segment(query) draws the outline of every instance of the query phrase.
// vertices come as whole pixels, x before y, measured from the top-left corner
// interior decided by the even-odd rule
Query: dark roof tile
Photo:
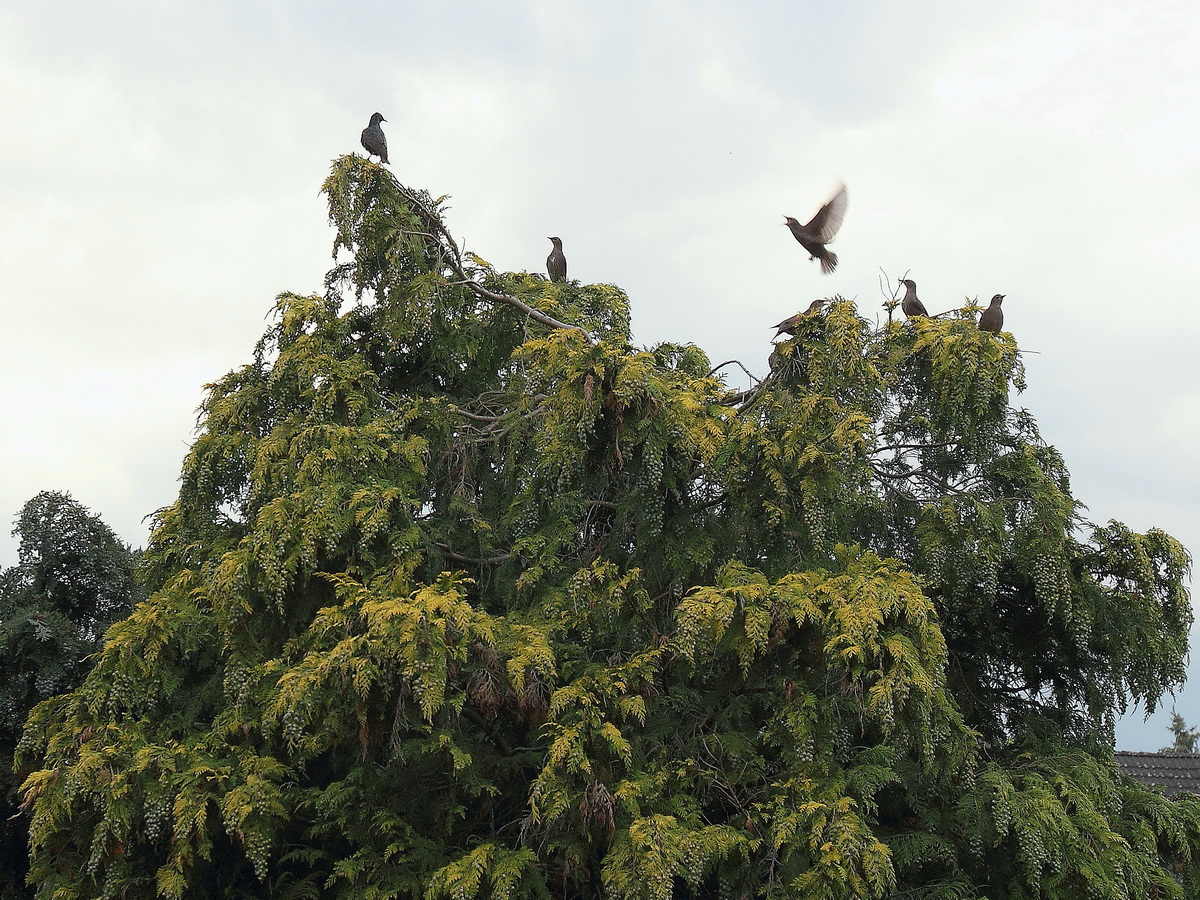
[[[1200,795],[1200,753],[1160,753],[1117,751],[1115,755],[1117,764],[1123,774],[1146,785],[1160,788],[1165,796],[1172,797],[1185,793]]]

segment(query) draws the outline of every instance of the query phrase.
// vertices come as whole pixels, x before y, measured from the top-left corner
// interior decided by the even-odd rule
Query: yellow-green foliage
[[[1009,396],[1023,377],[1013,337],[980,332],[970,316],[873,326],[852,302],[837,297],[774,349],[771,372],[750,391],[733,390],[694,345],[630,346],[628,299],[619,289],[503,272],[457,248],[434,200],[359,157],[341,158],[326,183],[338,257],[322,296],[284,295],[251,363],[211,385],[176,503],[159,513],[147,560],[153,595],[112,630],[84,686],[34,709],[22,747],[40,898],[603,898],[1164,897],[1197,890],[1200,812],[1194,802],[1169,803],[1117,776],[1111,757],[1111,721],[1130,698],[1152,705],[1182,678],[1188,624],[1187,553],[1167,535],[1085,523],[1060,458]]]

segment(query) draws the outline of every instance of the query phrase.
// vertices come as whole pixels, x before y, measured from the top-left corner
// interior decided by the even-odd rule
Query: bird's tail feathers
[[[836,254],[830,251],[826,251],[824,255],[820,258],[821,269],[824,274],[829,274],[834,271],[838,263],[838,258]]]

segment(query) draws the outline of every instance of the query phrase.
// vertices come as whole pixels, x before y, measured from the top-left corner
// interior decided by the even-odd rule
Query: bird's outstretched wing
[[[816,214],[804,227],[805,231],[814,236],[821,243],[831,242],[840,228],[845,215],[848,203],[847,189],[843,183],[838,191]]]

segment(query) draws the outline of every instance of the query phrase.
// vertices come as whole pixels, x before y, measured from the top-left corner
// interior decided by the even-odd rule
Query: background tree
[[[1173,746],[1162,748],[1161,753],[1195,753],[1200,739],[1200,728],[1190,728],[1182,717],[1176,711],[1172,709],[1172,720],[1169,728],[1173,735]]]
[[[1187,554],[1169,535],[1085,522],[1060,458],[1008,396],[1024,377],[1013,338],[978,331],[971,315],[874,326],[838,297],[774,351],[770,375],[747,392],[730,389],[697,346],[631,347],[627,298],[619,289],[498,271],[454,244],[434,200],[358,157],[340,158],[326,184],[337,257],[322,296],[285,295],[251,362],[211,386],[176,504],[161,512],[146,557],[152,596],[111,630],[97,668],[80,689],[37,707],[22,748],[39,767],[26,782],[41,897],[886,897],[1180,897],[1197,887],[1200,806],[1167,801],[1117,774],[1112,755],[1112,721],[1131,699],[1152,707],[1182,676],[1188,624]]]
[[[13,775],[13,756],[26,716],[36,703],[77,686],[92,666],[91,654],[99,649],[103,632],[111,622],[124,617],[141,597],[134,575],[136,555],[96,516],[64,492],[40,492],[23,506],[13,532],[19,539],[18,564],[0,572],[0,773],[5,807],[0,825],[0,896],[24,896],[28,838],[26,821],[9,818],[18,810],[17,789],[23,777]]]

